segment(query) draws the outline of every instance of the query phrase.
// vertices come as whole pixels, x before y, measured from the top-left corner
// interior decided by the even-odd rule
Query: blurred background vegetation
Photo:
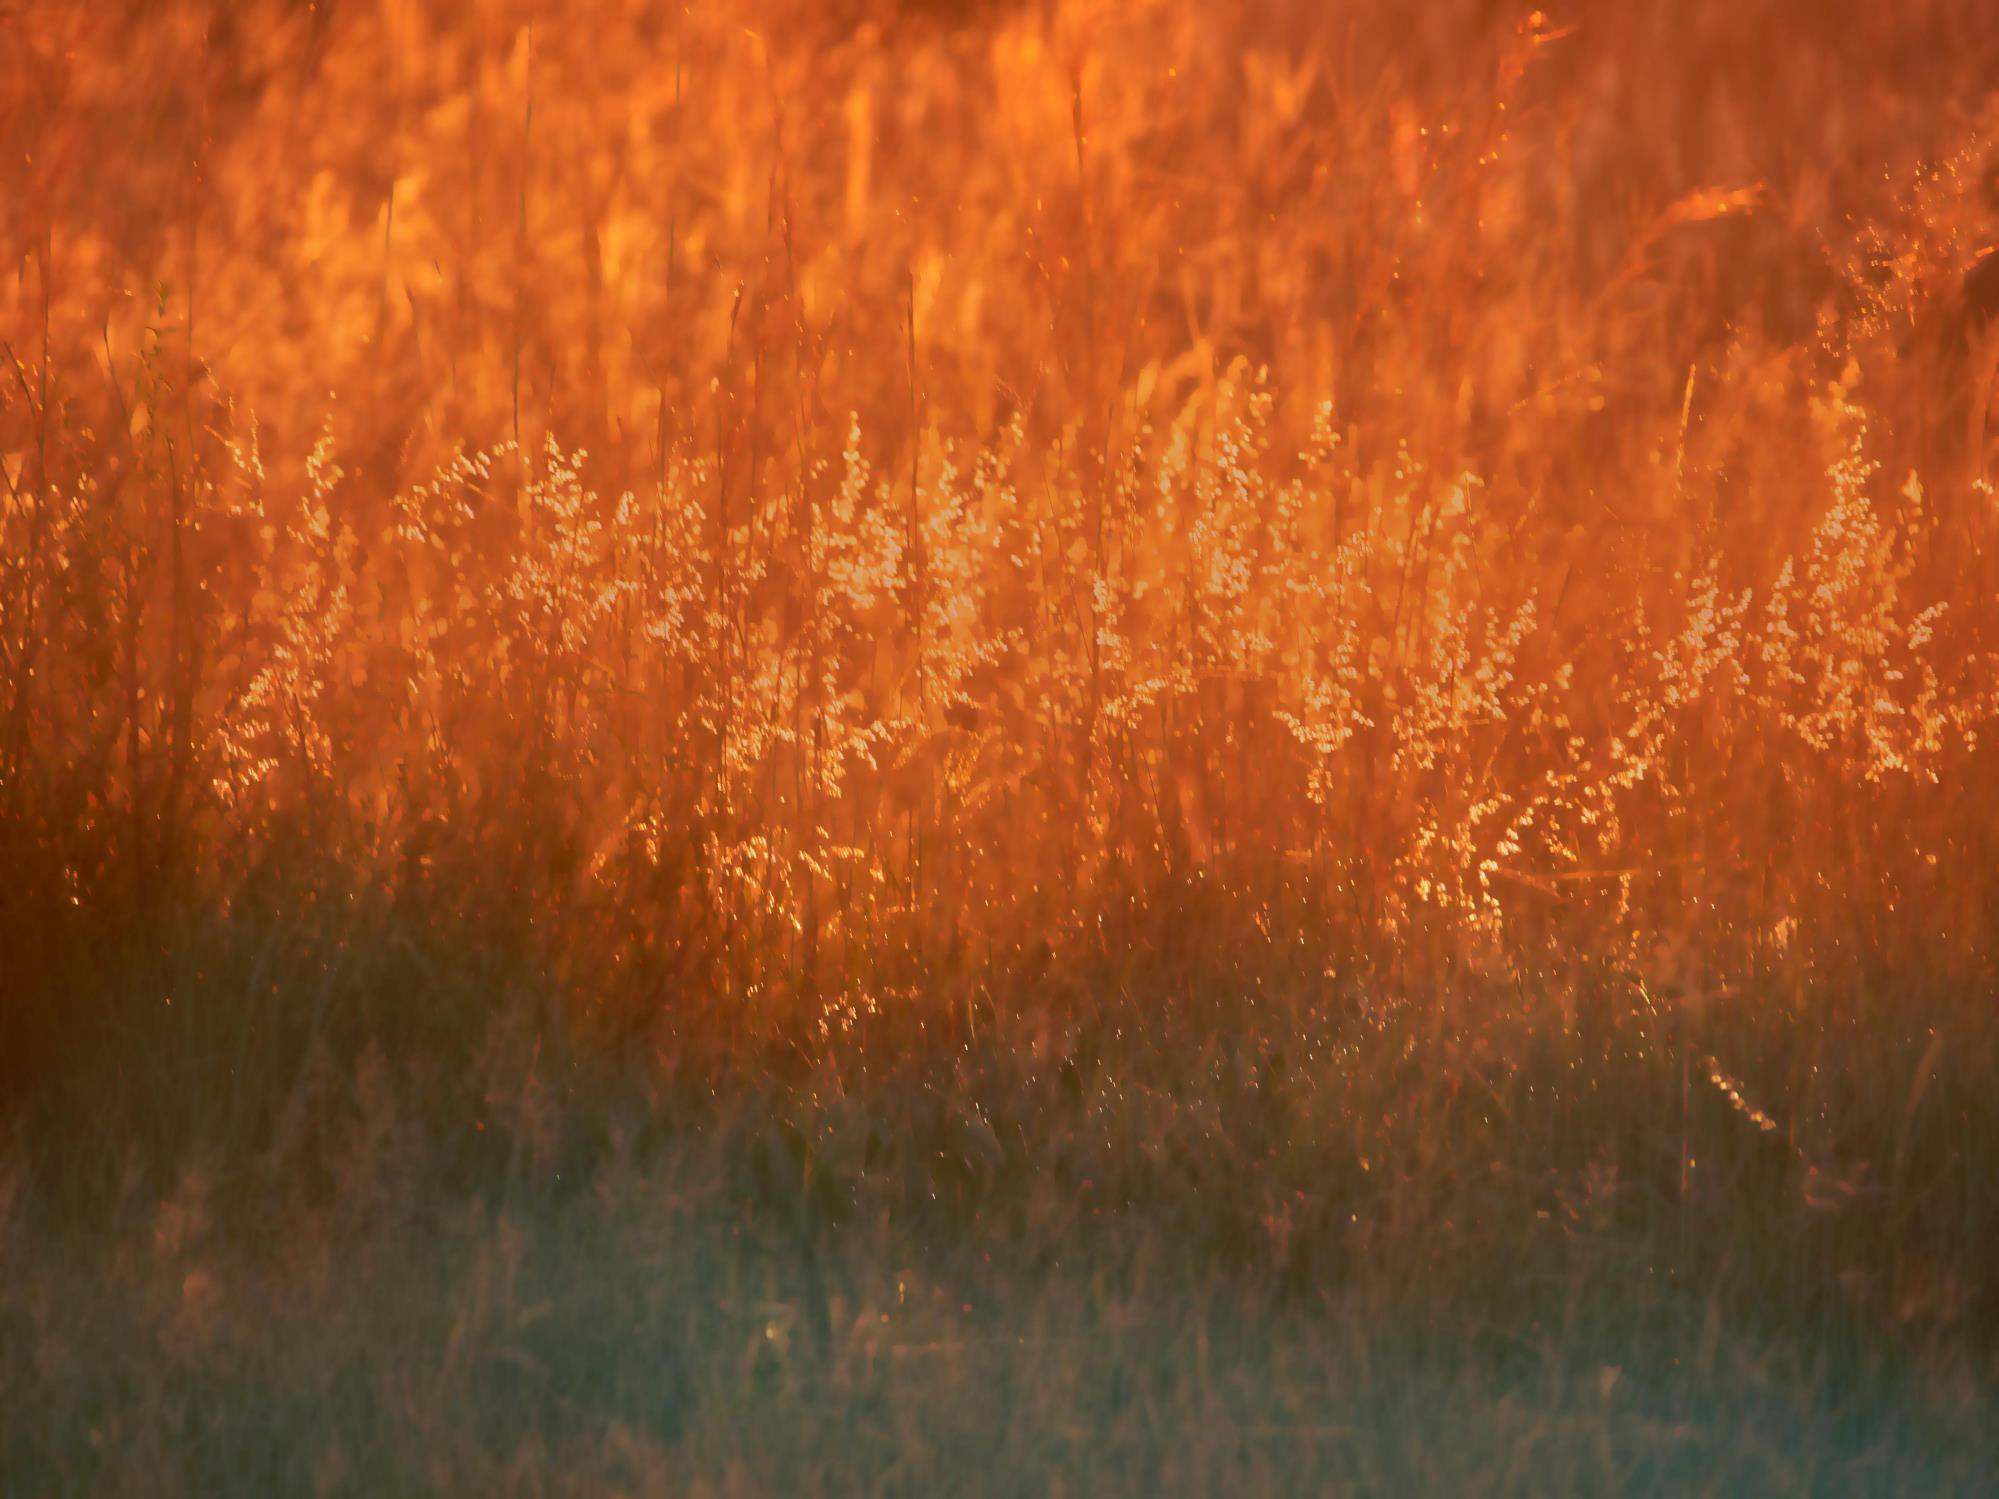
[[[1553,1444],[1500,1486],[1975,1484],[1978,1463],[1905,1466],[1989,1395],[1994,1283],[1995,656],[1991,243],[1999,237],[1999,34],[1980,4],[1306,4],[238,4],[0,10],[16,62],[0,81],[0,534],[0,1071],[15,1187],[1,1242],[45,1298],[9,1295],[7,1452],[34,1474],[139,1482],[168,1451],[191,1486],[298,1484],[322,1434],[309,1416],[229,1415],[275,1324],[323,1338],[369,1256],[446,1255],[454,1312],[405,1351],[351,1329],[335,1486],[484,1486],[504,1440],[457,1411],[534,1413],[522,1481],[555,1484],[579,1441],[612,1466],[793,1488],[817,1471],[800,1455],[676,1446],[749,1399],[792,1417],[861,1339],[899,1264],[982,1284],[997,1343],[931,1329],[898,1344],[1089,1383],[1097,1366],[1050,1341],[1063,1317],[1192,1325],[1241,1294],[1251,1326],[1309,1304],[1308,1362],[1409,1333],[1378,1398],[1492,1411],[1527,1346],[1552,1382],[1543,1407],[1474,1419],[1489,1443]],[[1117,1437],[1134,1375],[1113,1355],[1078,1400],[1079,1447],[1037,1406],[1022,1485],[1302,1483],[1323,1460],[1357,1487],[1456,1484],[1371,1424],[1316,1438],[1325,1381],[1250,1353],[1254,1412],[1224,1413],[1159,1331],[1175,1418]],[[685,1383],[640,1413],[553,1374],[636,1315],[690,1339]],[[721,1332],[670,1301],[605,1225],[677,1236],[725,1293]],[[1795,1452],[1772,1457],[1722,1410],[1774,1385],[1804,1413]],[[917,1421],[853,1470],[919,1488],[975,1457],[921,1456]],[[562,1334],[526,1353],[490,1300],[571,1255],[586,1271],[509,1309]],[[276,1467],[201,1466],[239,1416]],[[767,1324],[784,1378],[714,1350]],[[1005,1431],[1004,1409],[925,1415]],[[1176,1469],[1168,1430],[1214,1438]],[[173,1404],[191,1368],[224,1393]],[[102,1360],[143,1344],[126,1389]],[[381,1383],[406,1358],[436,1389]]]

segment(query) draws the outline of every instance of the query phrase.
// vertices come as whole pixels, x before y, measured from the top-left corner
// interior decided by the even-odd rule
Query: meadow
[[[1984,1],[1581,0],[1567,8],[1139,0],[587,0],[122,0],[91,6],[0,7],[0,824],[0,1493],[1981,1493],[1999,1470],[1999,432],[1999,30]]]

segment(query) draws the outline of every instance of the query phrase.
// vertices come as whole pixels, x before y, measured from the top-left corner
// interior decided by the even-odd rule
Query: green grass
[[[1051,1039],[1025,1002],[954,1043],[878,1030],[787,1062],[664,1027],[635,1040],[562,1019],[555,984],[425,938],[387,907],[326,922],[250,912],[184,934],[199,963],[166,962],[170,1006],[102,996],[127,1030],[87,1045],[16,1114],[0,1226],[0,1467],[9,1493],[791,1492],[1978,1492],[1992,1469],[1994,1141],[1989,1030],[1935,996],[1662,1015],[1616,990],[1508,1011],[1434,998],[1381,998],[1148,983],[1142,963],[1074,975],[1089,995]],[[1696,1066],[1682,1106],[1680,1052],[1727,1048],[1743,1092],[1832,1056],[1866,1063],[1821,1079],[1830,1117],[1761,1130]]]
[[[17,1230],[8,1249],[31,1267],[15,1284],[50,1311],[9,1317],[7,1470],[28,1489],[210,1493],[495,1491],[686,1492],[697,1482],[751,1491],[1046,1492],[1058,1482],[1083,1491],[1657,1492],[1972,1492],[1992,1455],[1972,1394],[1898,1363],[1826,1354],[1802,1369],[1757,1334],[1709,1325],[1696,1300],[1654,1290],[1550,1291],[1505,1328],[1374,1308],[1363,1285],[1297,1304],[1258,1280],[1158,1267],[1139,1242],[1096,1247],[1046,1272],[964,1251],[899,1269],[893,1232],[871,1224],[806,1263],[661,1168],[609,1202],[589,1193],[557,1214],[542,1201],[503,1212],[461,1205],[442,1222],[357,1235],[314,1275],[260,1266],[239,1246],[218,1256],[215,1310],[189,1313],[165,1266],[147,1263],[107,1281]]]

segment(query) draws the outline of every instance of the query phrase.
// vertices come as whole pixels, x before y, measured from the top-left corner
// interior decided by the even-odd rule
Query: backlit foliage
[[[957,1028],[1081,951],[1162,955],[1197,912],[1215,967],[1286,963],[1331,994],[1449,980],[1496,1003],[1585,980],[1724,992],[1904,958],[1978,974],[1990,963],[1995,639],[1990,338],[1951,298],[1994,223],[1986,117],[1870,113],[1854,71],[1993,61],[1994,37],[1951,0],[1865,9],[1836,44],[1780,7],[1588,6],[1556,19],[1481,6],[1032,5],[270,4],[27,8],[6,94],[0,801],[20,940],[48,944],[78,910],[159,916],[192,892],[221,903],[293,841],[324,858],[323,895],[360,884],[548,946],[588,1007],[711,1013],[725,1032],[823,1038],[901,1010]],[[1786,124],[1841,106],[1844,133],[1823,158],[1788,152]],[[1697,26],[1714,71],[1650,66],[1663,32]]]

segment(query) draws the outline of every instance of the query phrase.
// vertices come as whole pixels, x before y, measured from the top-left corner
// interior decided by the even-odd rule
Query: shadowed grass
[[[1698,1073],[1681,1119],[1679,1048],[1722,1045],[1758,1075],[1781,1076],[1822,1041],[1780,1007],[1662,1022],[1638,997],[1512,1012],[1414,1001],[1295,1004],[1278,991],[1113,989],[1053,1047],[1001,1018],[955,1048],[852,1042],[781,1079],[766,1060],[685,1048],[663,1027],[646,1058],[556,1026],[525,970],[511,976],[518,1004],[481,1002],[505,976],[467,968],[381,914],[345,926],[347,968],[245,916],[197,938],[213,993],[182,986],[147,1038],[148,1068],[50,1095],[16,1134],[0,1241],[11,1283],[0,1303],[0,1466],[35,1492],[681,1491],[698,1482],[758,1491],[1292,1491],[1975,1492],[1994,1454],[1986,1431],[1993,1321],[1990,1054],[1923,1044],[1953,1006],[1914,995],[1856,1014],[1836,1051],[1870,1066],[1821,1080],[1841,1100],[1838,1131],[1763,1130]],[[455,1037],[388,1019],[391,1001],[415,1014],[464,1017]],[[1920,1064],[1934,1069],[1915,1106],[1898,1080]]]

